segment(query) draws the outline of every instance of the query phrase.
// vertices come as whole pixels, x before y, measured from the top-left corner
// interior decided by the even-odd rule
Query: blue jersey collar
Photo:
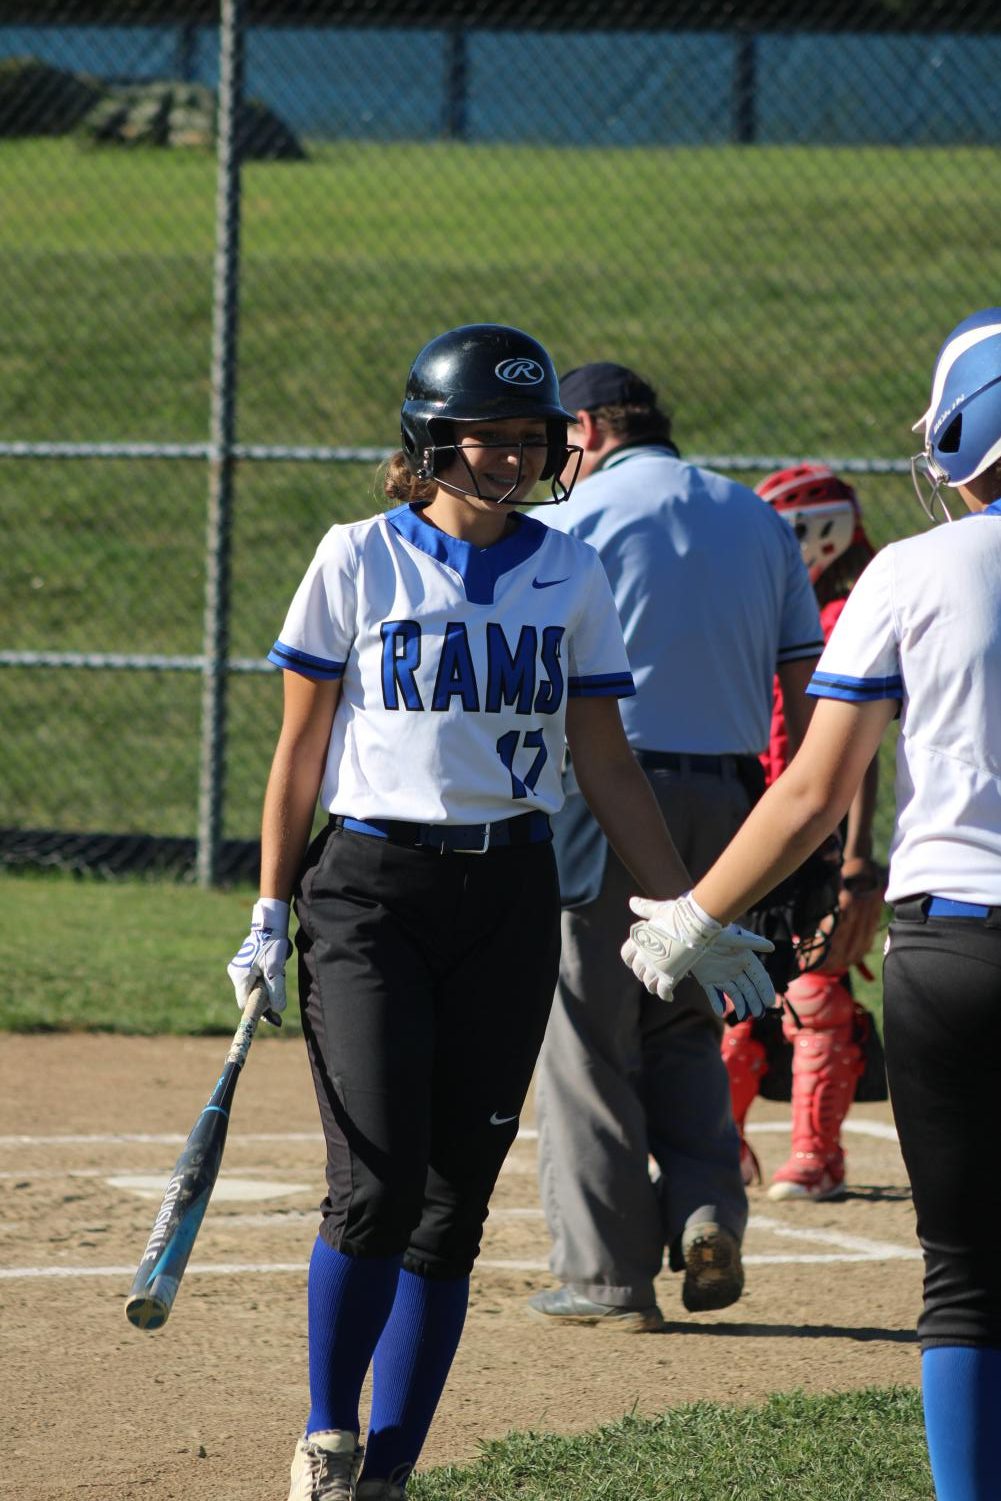
[[[1001,498],[1000,498],[984,508],[984,512],[981,514],[988,514],[1001,516]]]
[[[468,601],[475,604],[492,604],[498,579],[521,564],[538,550],[548,535],[548,529],[544,524],[519,512],[513,513],[516,523],[515,529],[492,546],[482,549],[442,531],[421,518],[421,505],[406,503],[386,513],[386,519],[397,532],[421,552],[454,570],[461,577]]]

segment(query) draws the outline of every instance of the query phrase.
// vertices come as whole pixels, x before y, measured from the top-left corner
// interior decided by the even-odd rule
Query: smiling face
[[[540,478],[549,451],[546,422],[538,418],[510,418],[455,424],[455,450],[436,475],[440,489],[461,496],[478,509],[494,509],[500,504],[517,504],[528,496]]]

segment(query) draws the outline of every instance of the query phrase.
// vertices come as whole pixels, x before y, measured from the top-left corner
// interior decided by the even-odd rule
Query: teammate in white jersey
[[[560,763],[569,741],[582,787],[605,831],[642,888],[658,894],[684,889],[685,872],[622,730],[617,699],[634,691],[612,594],[596,552],[514,509],[547,479],[552,502],[568,498],[573,471],[555,370],[544,348],[516,328],[474,324],[438,336],[420,352],[410,373],[401,414],[403,446],[386,471],[390,512],[327,533],[296,594],[270,659],[285,670],[285,714],[263,808],[261,892],[250,935],[230,969],[240,1001],[263,975],[276,1011],[282,1007],[290,898],[295,892],[303,1025],[327,1146],[327,1193],[308,1277],[310,1412],[292,1467],[291,1501],[398,1501],[424,1441],[459,1339],[488,1199],[517,1124],[547,1020],[559,959],[559,897],[548,816],[561,804]],[[771,1000],[770,985],[753,952],[768,946],[736,930],[713,943],[696,975],[710,988],[723,985],[738,1006],[759,1009]],[[361,1386],[372,1365],[373,1395],[365,1452],[359,1443]],[[304,855],[318,796],[330,820]]]
[[[929,408],[919,423],[926,444],[913,463],[919,496],[933,518],[938,504],[951,519],[942,487],[956,490],[970,513],[961,522],[885,547],[862,574],[821,658],[810,690],[820,699],[802,748],[692,895],[698,909],[725,922],[795,867],[842,818],[886,728],[897,712],[901,718],[896,777],[897,818],[890,853],[888,898],[894,908],[884,963],[885,1045],[891,1100],[913,1192],[925,1265],[924,1298],[919,1324],[925,1423],[938,1501],[995,1501],[1001,1494],[1001,1450],[995,1428],[1001,1401],[1001,1193],[993,1168],[1001,1055],[1001,306],[973,314],[954,329],[938,354]],[[668,941],[691,911],[686,898],[646,911],[653,921],[635,926],[623,956],[651,986],[671,986],[684,968],[683,943]]]

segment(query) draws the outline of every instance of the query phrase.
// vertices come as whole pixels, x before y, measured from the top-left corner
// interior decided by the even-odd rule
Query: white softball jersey
[[[1001,501],[987,510],[883,548],[868,566],[852,592],[822,656],[808,691],[817,696],[859,702],[888,698],[901,702],[901,727],[896,756],[896,823],[891,845],[888,901],[924,893],[991,906],[1001,906]]]
[[[519,512],[513,532],[484,550],[434,528],[408,503],[364,521],[332,527],[321,542],[293,600],[269,661],[310,678],[342,682],[321,791],[322,805],[334,815],[462,825],[497,821],[535,809],[554,814],[563,803],[560,774],[568,696],[628,696],[635,692],[615,604],[595,550]]]

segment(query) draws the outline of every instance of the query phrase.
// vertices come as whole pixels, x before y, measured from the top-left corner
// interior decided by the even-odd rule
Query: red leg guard
[[[752,1034],[752,1020],[725,1027],[721,1044],[721,1052],[729,1078],[733,1115],[740,1135],[742,1176],[745,1185],[761,1181],[761,1171],[755,1153],[745,1138],[744,1125],[749,1108],[759,1093],[761,1079],[766,1067],[766,1048]]]
[[[721,1046],[722,1057],[729,1077],[733,1114],[738,1127],[742,1130],[749,1108],[758,1094],[766,1062],[766,1049],[752,1034],[753,1021],[747,1020],[724,1028]]]
[[[853,1041],[854,1001],[838,975],[805,974],[791,982],[787,995],[800,1023],[799,1027],[787,1011],[783,1021],[784,1033],[793,1046],[792,1125],[792,1156],[776,1173],[769,1195],[774,1198],[831,1198],[844,1190],[844,1156],[840,1140],[841,1126],[848,1112],[863,1065],[861,1050]]]

